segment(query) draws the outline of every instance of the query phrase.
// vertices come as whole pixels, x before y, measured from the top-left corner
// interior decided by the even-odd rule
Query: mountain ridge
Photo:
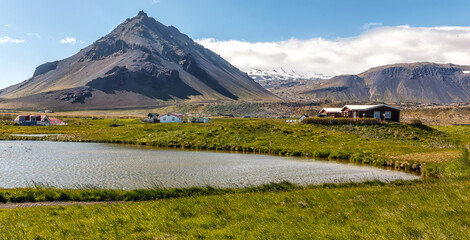
[[[435,103],[440,104],[457,103],[461,103],[470,101],[470,66],[457,65],[453,64],[441,64],[426,62],[418,62],[414,63],[403,63],[387,65],[376,67],[356,75],[344,75],[336,76],[309,89],[306,89],[298,93],[317,99],[327,99],[331,101],[350,101],[373,102],[417,103]]]

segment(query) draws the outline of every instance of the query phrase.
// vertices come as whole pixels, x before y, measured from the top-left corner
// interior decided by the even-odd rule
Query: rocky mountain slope
[[[389,65],[373,68],[367,71],[357,75],[347,75],[337,76],[326,81],[318,83],[311,88],[301,91],[300,94],[307,96],[313,99],[327,99],[331,101],[381,102],[410,103],[435,103],[442,104],[470,102],[470,66],[462,66],[451,64],[439,64],[423,62],[422,63],[400,64]]]
[[[172,26],[167,27],[141,11],[137,16],[124,22],[109,34],[69,58],[44,64],[37,68],[32,78],[13,86],[0,90],[0,108],[33,109],[37,108],[60,109],[101,109],[150,107],[175,103],[190,102],[277,101],[277,97],[263,88],[249,77],[216,54],[198,44]]]

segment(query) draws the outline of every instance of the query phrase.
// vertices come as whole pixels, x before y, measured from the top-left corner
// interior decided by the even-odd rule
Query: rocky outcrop
[[[53,61],[55,62],[49,62],[39,66],[40,67],[37,67],[33,75],[33,78],[39,75],[44,74],[48,72],[56,69],[58,64],[58,61]]]

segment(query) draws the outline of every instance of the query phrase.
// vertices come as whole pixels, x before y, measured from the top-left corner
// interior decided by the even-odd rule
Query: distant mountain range
[[[328,79],[332,77],[327,75],[316,73],[298,73],[293,70],[286,70],[280,67],[281,68],[276,68],[268,70],[254,69],[247,72],[249,76],[258,82],[275,80],[282,81],[288,81],[307,80],[311,80]]]
[[[263,87],[278,96],[287,101],[307,100],[297,93],[321,80],[328,79],[332,77],[326,75],[315,73],[299,73],[292,70],[286,70],[283,68],[276,68],[268,70],[255,69],[248,71],[248,75]]]
[[[440,64],[425,62],[420,63],[398,64],[389,65],[373,68],[357,75],[345,75],[337,76],[325,81],[318,82],[313,85],[298,92],[301,96],[307,96],[312,99],[327,99],[331,101],[379,102],[400,103],[435,103],[439,104],[460,103],[470,102],[470,66],[463,66],[451,64]]]
[[[278,97],[266,90],[248,76],[214,53],[198,44],[172,26],[167,27],[141,11],[136,17],[126,20],[110,33],[71,57],[58,61],[43,64],[37,68],[32,78],[13,86],[0,90],[0,108],[13,109],[40,109],[45,108],[59,110],[131,108],[151,107],[176,103],[203,102],[264,101],[278,101]]]

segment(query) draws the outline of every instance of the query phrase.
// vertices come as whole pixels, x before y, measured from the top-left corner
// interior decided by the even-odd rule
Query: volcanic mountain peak
[[[50,108],[73,109],[131,107],[145,107],[166,104],[169,100],[179,102],[185,101],[198,102],[227,101],[239,100],[250,101],[276,101],[277,98],[252,80],[247,74],[242,72],[214,53],[198,44],[174,27],[168,27],[148,16],[142,10],[136,17],[126,20],[107,35],[96,41],[73,56],[63,60],[44,64],[38,67],[33,77],[27,81],[0,91],[0,98],[4,97],[3,103],[0,99],[0,108],[5,102],[22,101],[34,106],[43,101],[42,105],[46,105]],[[82,96],[78,101],[66,96]]]

